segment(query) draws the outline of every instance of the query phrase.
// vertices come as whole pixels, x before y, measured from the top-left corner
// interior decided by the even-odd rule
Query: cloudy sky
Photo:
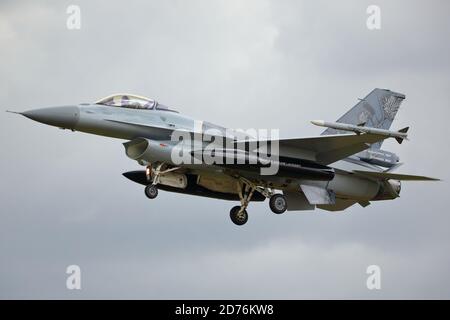
[[[207,1],[0,1],[0,135],[1,139],[0,226],[0,298],[369,298],[450,298],[450,241],[448,128],[450,92],[450,3],[446,1],[417,2],[405,1],[241,1],[237,0]],[[335,120],[376,86],[404,93],[406,98],[392,128],[411,126],[410,140],[401,145],[388,141],[383,147],[397,153],[405,163],[398,172],[439,177],[445,181],[436,183],[403,183],[401,199],[375,203],[364,209],[356,205],[341,213],[317,211],[273,215],[266,202],[249,205],[249,222],[241,228],[229,221],[229,210],[235,203],[160,192],[158,200],[148,201],[141,186],[125,179],[120,173],[140,168],[125,156],[121,141],[48,127],[4,111],[93,101],[118,91],[150,96],[191,116],[234,128],[280,128],[282,138],[319,134],[321,130],[309,124],[309,119]],[[82,271],[82,290],[66,290],[66,266],[78,264]],[[366,267],[373,264],[381,266],[381,290],[366,289]],[[381,8],[381,30],[368,30],[366,8],[373,3]],[[67,6],[74,4],[81,8],[81,30],[67,30]]]

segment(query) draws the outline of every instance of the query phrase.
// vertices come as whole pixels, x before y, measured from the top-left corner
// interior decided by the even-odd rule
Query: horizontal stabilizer
[[[400,174],[393,173],[387,172],[375,172],[369,171],[355,170],[352,172],[359,174],[367,176],[375,179],[382,180],[386,180],[390,179],[406,181],[439,181],[440,179],[430,177],[414,175]]]

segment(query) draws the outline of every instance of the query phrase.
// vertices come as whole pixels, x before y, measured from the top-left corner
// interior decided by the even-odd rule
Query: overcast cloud
[[[448,208],[448,133],[450,90],[450,3],[446,1],[347,1],[340,3],[333,1],[137,1],[0,1],[0,132],[1,141],[0,226],[0,298],[430,298],[450,298],[450,218]],[[383,147],[397,153],[405,163],[398,172],[439,177],[445,181],[436,183],[403,183],[401,199],[375,203],[364,209],[356,205],[341,213],[317,211],[273,215],[265,202],[249,205],[249,223],[238,228],[229,221],[230,202],[161,192],[157,200],[148,201],[142,187],[124,178],[120,173],[140,168],[125,156],[122,141],[49,127],[3,111],[94,101],[115,92],[129,92],[149,96],[188,115],[233,128],[280,128],[282,137],[317,135],[322,131],[308,123],[312,119],[335,120],[375,87],[388,88],[407,95],[392,128],[411,126],[410,140],[401,145],[388,141]],[[82,269],[82,290],[67,291],[65,268],[74,263]],[[373,263],[382,269],[382,290],[371,291],[366,288],[366,268]],[[381,6],[381,30],[371,31],[366,28],[366,8],[372,3]],[[66,29],[66,9],[71,3],[81,6],[81,30]]]

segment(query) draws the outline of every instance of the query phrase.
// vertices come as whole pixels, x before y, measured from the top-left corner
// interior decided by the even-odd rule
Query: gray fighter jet
[[[394,153],[381,149],[383,141],[388,138],[394,138],[400,143],[407,138],[408,127],[395,132],[389,129],[405,95],[384,89],[375,89],[335,122],[316,120],[311,123],[328,128],[320,136],[286,139],[255,137],[247,132],[232,130],[206,122],[195,120],[149,98],[128,94],[116,94],[92,103],[36,109],[20,113],[26,117],[45,124],[62,128],[127,140],[124,144],[126,155],[146,168],[141,170],[122,173],[129,179],[145,186],[145,195],[151,199],[156,198],[159,189],[167,191],[234,201],[239,201],[240,205],[233,207],[230,212],[231,220],[238,225],[243,225],[248,221],[247,207],[251,201],[263,201],[268,197],[271,210],[278,215],[286,211],[313,210],[317,208],[330,211],[341,211],[357,203],[366,208],[371,201],[390,200],[399,197],[402,180],[439,180],[433,178],[396,173],[392,172],[400,166],[399,157]]]

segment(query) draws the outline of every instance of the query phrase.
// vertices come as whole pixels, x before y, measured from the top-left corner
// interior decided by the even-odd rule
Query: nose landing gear
[[[152,164],[149,164],[146,169],[146,174],[147,180],[151,183],[145,187],[144,192],[146,196],[150,199],[154,199],[156,198],[158,194],[158,190],[157,185],[158,184],[160,180],[160,176],[168,172],[174,171],[180,168],[178,167],[171,168],[164,170],[162,170],[163,166],[164,166],[164,162],[162,162],[157,165],[155,169],[153,169]]]
[[[149,184],[151,185],[147,185],[144,190],[146,196],[150,199],[155,199],[157,197],[158,193],[158,188],[153,184]]]

